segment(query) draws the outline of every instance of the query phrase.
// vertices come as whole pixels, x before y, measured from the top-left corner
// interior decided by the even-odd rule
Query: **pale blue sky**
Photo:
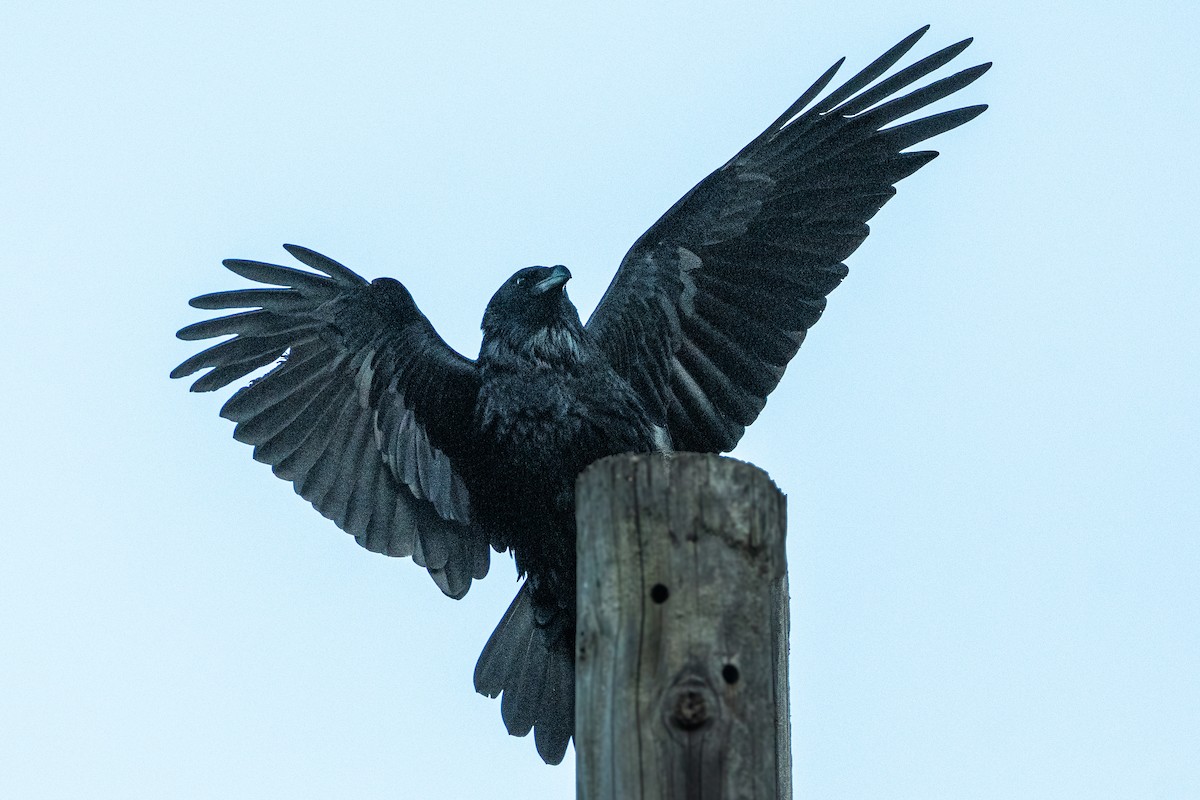
[[[573,755],[559,768],[544,767],[530,742],[505,736],[497,704],[472,692],[473,662],[517,585],[506,555],[460,604],[444,599],[419,567],[364,552],[249,456],[216,413],[225,395],[194,396],[166,373],[195,348],[172,334],[200,317],[186,299],[240,284],[218,264],[225,256],[285,261],[282,241],[312,246],[366,275],[399,277],[449,342],[474,356],[482,307],[502,279],[526,264],[568,264],[574,301],[590,312],[628,245],[694,183],[738,150],[842,54],[854,70],[924,23],[933,23],[918,55],[974,34],[961,66],[994,59],[997,67],[957,98],[993,105],[981,118],[935,142],[944,155],[900,187],[737,456],[766,468],[789,496],[796,798],[1200,798],[1200,411],[1197,237],[1197,14],[1191,4],[936,3],[705,3],[651,4],[402,4],[51,2],[0,11],[0,335],[4,345],[0,566],[0,798],[562,798],[573,794]]]

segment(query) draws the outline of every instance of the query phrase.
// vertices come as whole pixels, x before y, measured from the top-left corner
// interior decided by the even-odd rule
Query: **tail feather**
[[[511,682],[512,676],[523,659],[534,630],[532,606],[527,592],[522,588],[514,599],[485,646],[476,665],[474,681],[477,692],[492,698],[498,697]]]
[[[559,764],[565,755],[568,742],[573,734],[575,714],[575,666],[572,651],[563,652],[563,648],[553,648],[548,651],[549,662],[542,693],[541,704],[543,711],[536,724],[535,743],[539,754],[547,764]]]
[[[542,690],[547,672],[547,660],[544,656],[545,646],[541,629],[535,628],[521,660],[511,674],[515,677],[504,689],[501,705],[502,718],[510,736],[525,736],[531,731],[536,720],[536,714],[540,710]]]
[[[553,619],[542,625],[527,585],[520,590],[484,648],[477,664],[474,676],[476,691],[492,698],[502,695],[502,717],[509,734],[523,737],[533,730],[539,755],[549,764],[561,763],[573,733],[574,721],[574,673],[573,642],[569,632],[573,626],[559,624]]]

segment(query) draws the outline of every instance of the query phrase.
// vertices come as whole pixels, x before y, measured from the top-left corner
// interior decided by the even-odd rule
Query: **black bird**
[[[190,302],[199,309],[252,309],[187,326],[177,336],[189,340],[234,335],[180,364],[172,378],[211,368],[191,389],[213,391],[273,363],[274,369],[233,394],[220,413],[237,424],[233,436],[369,551],[414,558],[453,599],[488,571],[490,549],[511,551],[525,582],[482,652],[474,676],[478,692],[502,698],[502,717],[511,735],[534,731],[539,755],[552,764],[563,759],[574,722],[575,478],[591,461],[619,452],[730,451],[756,416],[847,270],[843,262],[868,236],[867,221],[895,194],[894,186],[938,155],[904,148],[966,123],[987,108],[978,104],[884,127],[974,82],[991,64],[977,65],[898,97],[896,93],[954,59],[972,40],[949,46],[874,84],[916,43],[928,27],[910,35],[840,87],[817,100],[843,62],[839,61],[757,138],[686,194],[633,245],[586,326],[563,290],[571,274],[564,266],[522,268],[499,288],[484,313],[481,352],[473,362],[442,341],[404,286],[389,277],[368,282],[339,263],[303,247],[284,245],[295,258],[317,272],[242,260],[223,262],[234,273],[269,286],[203,295]]]

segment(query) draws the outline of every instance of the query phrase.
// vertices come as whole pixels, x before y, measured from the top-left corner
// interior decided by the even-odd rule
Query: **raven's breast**
[[[553,583],[569,583],[573,596],[575,523],[574,516],[574,483],[580,471],[601,457],[624,452],[646,452],[655,449],[654,428],[630,387],[603,363],[590,370],[493,370],[482,383],[475,411],[476,474],[470,487],[475,514],[513,550],[519,570],[546,577],[554,573]]]

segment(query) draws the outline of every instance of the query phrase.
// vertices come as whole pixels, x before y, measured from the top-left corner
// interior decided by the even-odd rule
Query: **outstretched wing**
[[[894,65],[928,29],[928,25],[902,41],[854,77],[810,107],[841,65],[840,60],[754,141],[686,194],[634,244],[587,325],[617,369],[667,425],[676,450],[730,451],[762,409],[805,336],[825,308],[826,296],[848,273],[843,262],[868,236],[867,221],[895,194],[894,184],[936,157],[936,151],[904,152],[905,148],[970,121],[987,108],[979,104],[884,128],[889,124],[969,85],[991,66],[975,66],[896,98],[894,94],[952,60],[970,44],[970,39],[943,49],[866,89]]]
[[[170,375],[176,378],[212,368],[192,384],[191,391],[213,391],[283,358],[273,370],[236,392],[223,406],[221,415],[237,423],[233,437],[254,447],[254,458],[271,465],[276,475],[293,483],[295,491],[369,550],[393,556],[413,556],[446,594],[458,599],[489,569],[489,536],[471,521],[469,496],[461,473],[471,462],[467,433],[479,384],[473,362],[454,351],[438,335],[405,288],[391,278],[368,282],[339,263],[300,246],[284,245],[294,257],[320,273],[251,261],[226,260],[224,266],[245,278],[279,288],[229,291],[195,297],[190,305],[204,309],[254,309],[197,323],[178,331],[179,338],[189,340],[235,335],[181,363]]]

